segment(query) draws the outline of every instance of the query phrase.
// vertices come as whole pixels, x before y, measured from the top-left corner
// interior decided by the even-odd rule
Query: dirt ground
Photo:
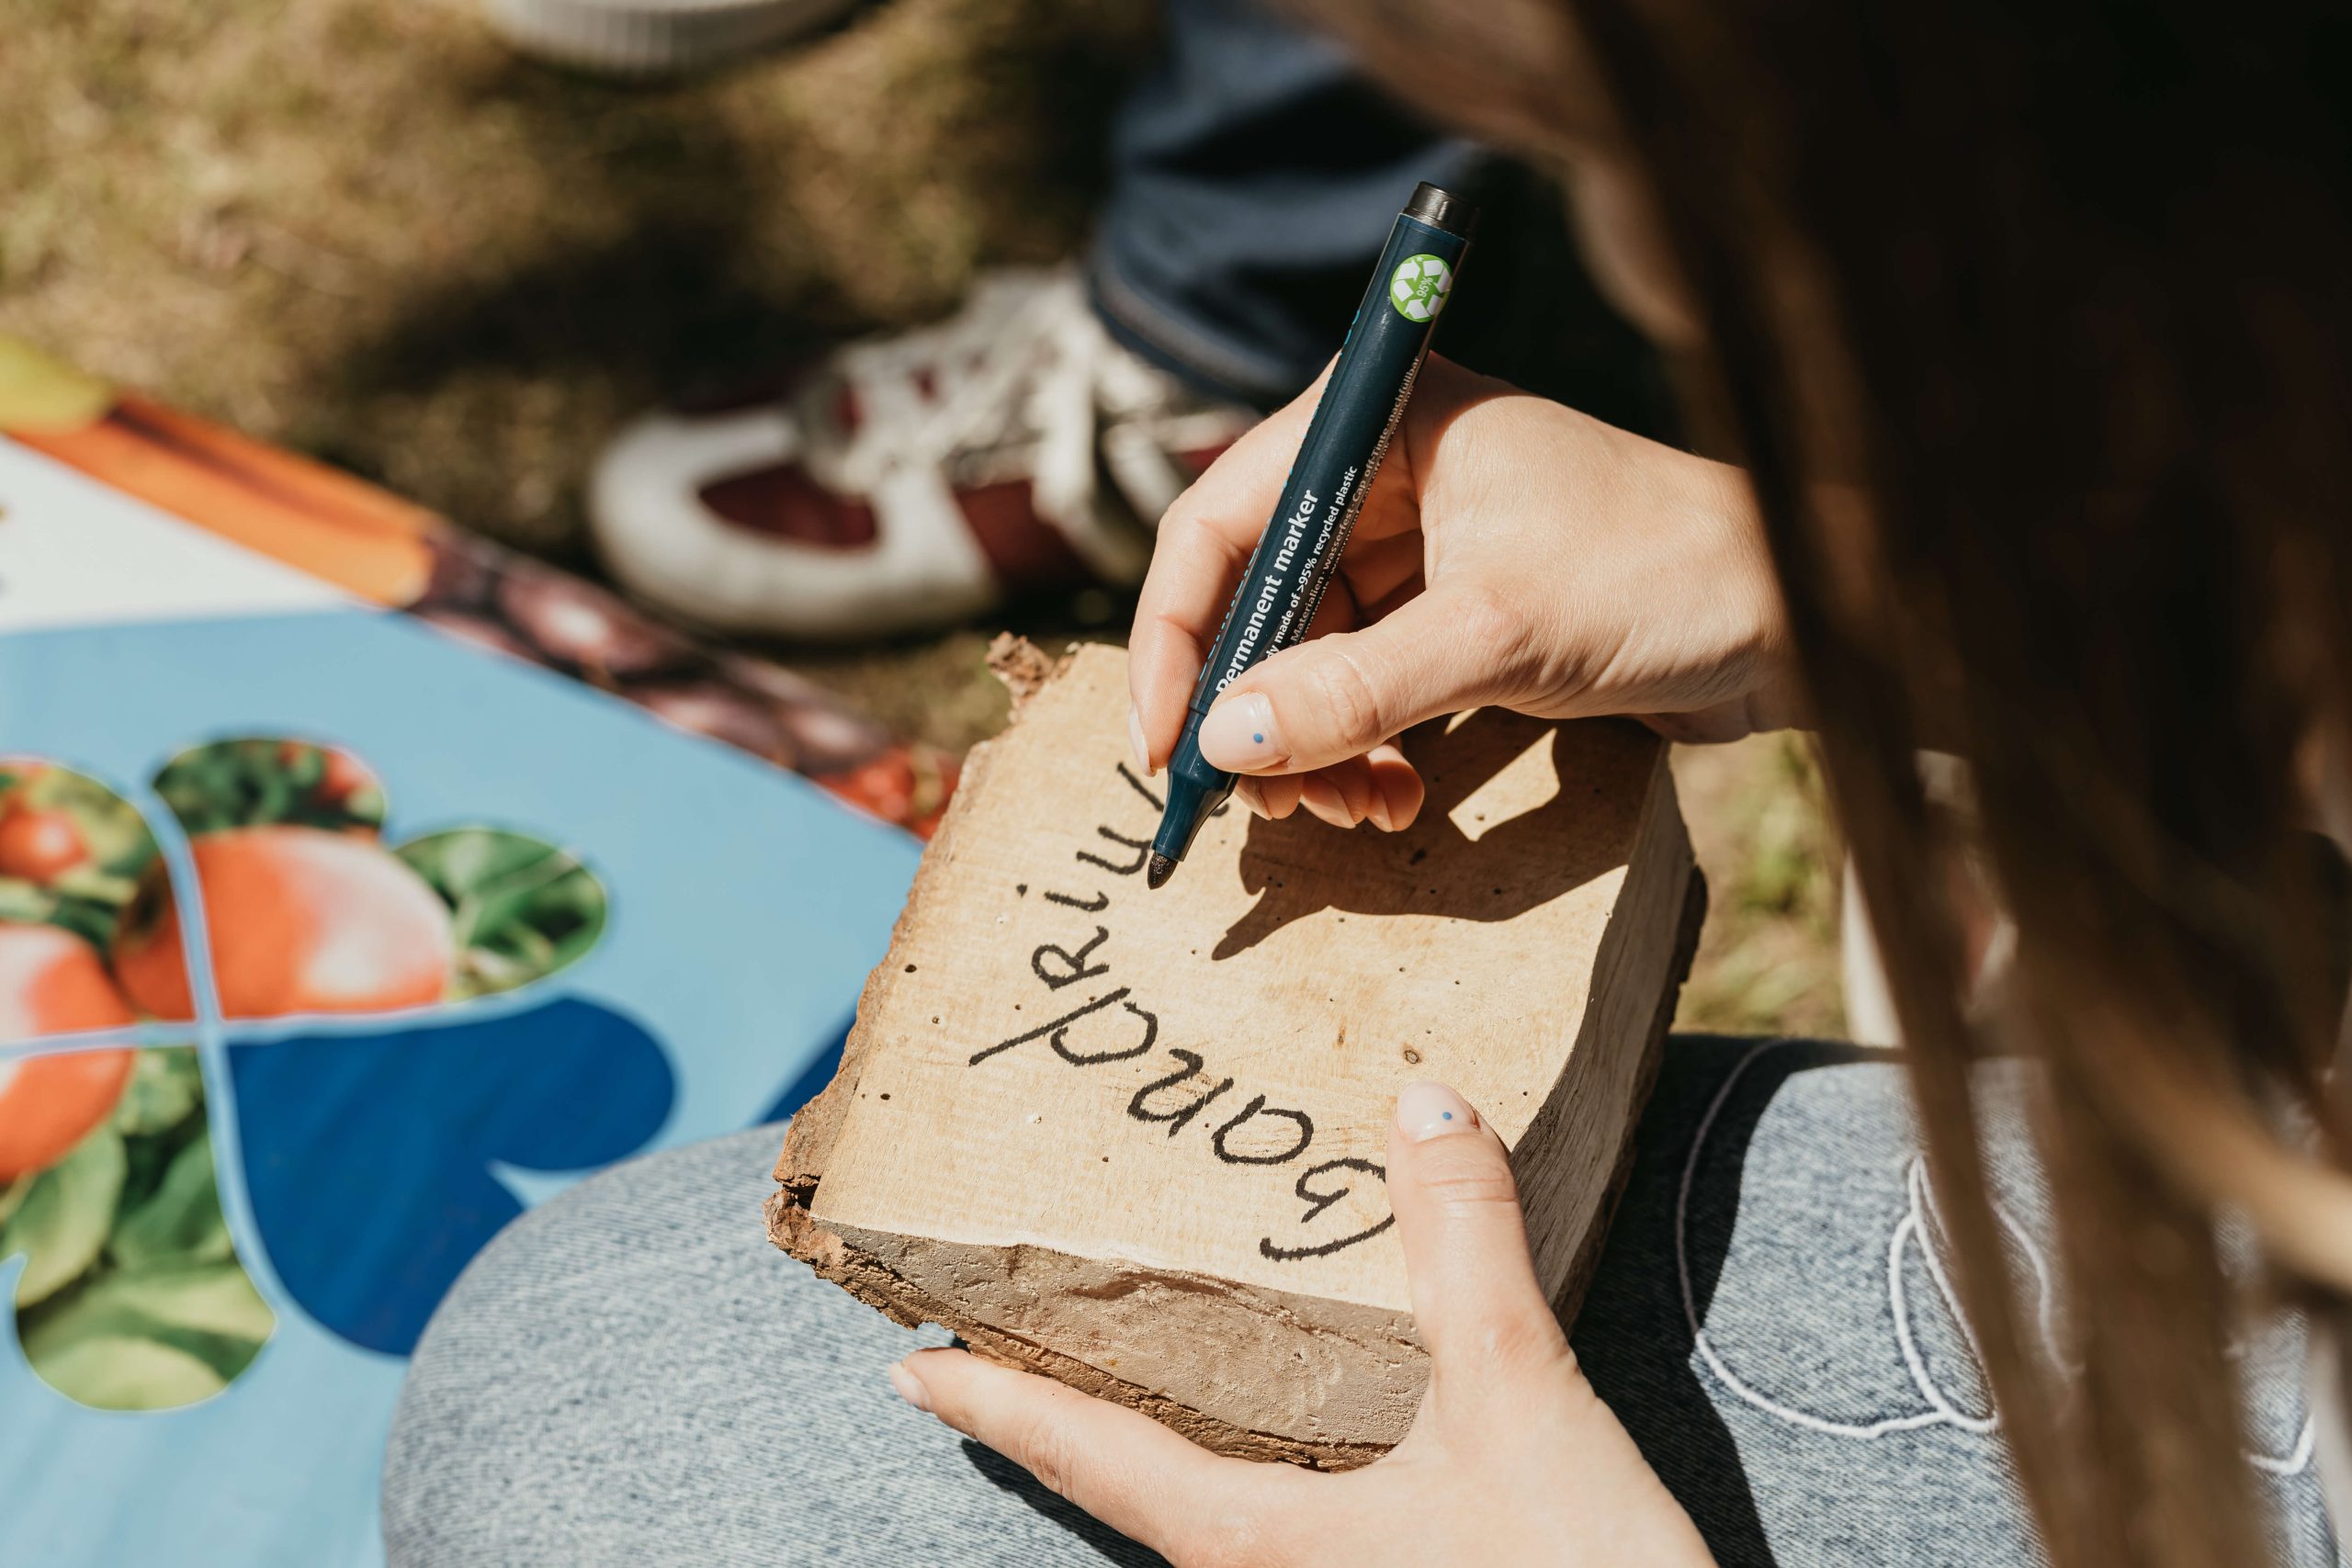
[[[619,421],[655,397],[751,375],[797,347],[943,314],[983,265],[1054,261],[1077,245],[1100,184],[1102,118],[1152,43],[1148,13],[1111,0],[884,0],[815,39],[713,77],[657,88],[610,86],[515,60],[460,0],[17,0],[0,65],[0,330],[203,412],[352,468],[509,542],[587,570],[579,495],[587,457]],[[1677,760],[1714,905],[1680,1018],[1685,1027],[1833,1034],[1842,1027],[1836,985],[1836,853],[1804,744],[1777,736]],[[777,649],[779,657],[936,743],[965,745],[1000,721],[1001,702],[979,664],[988,627],[852,652]],[[1033,637],[1117,627],[1124,608],[1100,593],[1011,617]]]

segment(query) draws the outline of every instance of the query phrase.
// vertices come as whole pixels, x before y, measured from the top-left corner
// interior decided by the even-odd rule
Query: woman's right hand
[[[1744,478],[1738,470],[1641,438],[1431,355],[1361,512],[1347,552],[1307,639],[1254,666],[1221,694],[1201,728],[1202,753],[1215,765],[1244,775],[1236,795],[1260,813],[1282,818],[1300,805],[1334,825],[1403,829],[1420,807],[1421,784],[1390,740],[1421,719],[1485,705],[1550,717],[1633,714],[1672,739],[1722,740],[1795,721],[1781,606]],[[1237,443],[1174,503],[1163,520],[1130,641],[1136,739],[1148,768],[1161,766],[1176,748],[1195,680],[1242,570],[1266,525],[1321,391],[1320,381]]]

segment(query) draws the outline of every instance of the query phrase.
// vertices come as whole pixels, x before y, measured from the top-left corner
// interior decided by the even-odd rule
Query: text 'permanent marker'
[[[1193,694],[1182,735],[1169,764],[1165,816],[1151,848],[1147,882],[1156,889],[1166,883],[1207,817],[1231,792],[1235,776],[1207,764],[1197,745],[1201,723],[1218,694],[1257,662],[1303,639],[1337,567],[1366,491],[1393,436],[1476,224],[1474,206],[1426,182],[1419,186],[1396,223],[1317,407],[1269,525],[1250,561]]]

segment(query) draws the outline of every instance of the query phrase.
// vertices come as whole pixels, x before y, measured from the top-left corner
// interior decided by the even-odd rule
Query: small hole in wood
[[[1422,1061],[1420,1054],[1416,1050],[1410,1047],[1405,1047],[1402,1054],[1404,1059],[1408,1064],[1418,1065]]]
[[[905,966],[905,973],[911,974],[917,972],[917,964],[910,964]]]

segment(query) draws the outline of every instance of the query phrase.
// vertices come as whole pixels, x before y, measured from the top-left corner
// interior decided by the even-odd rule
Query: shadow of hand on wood
[[[1252,819],[1238,863],[1240,876],[1258,900],[1223,936],[1212,956],[1222,961],[1246,951],[1294,922],[1328,909],[1372,917],[1411,915],[1483,920],[1510,919],[1624,863],[1617,832],[1579,830],[1578,814],[1613,817],[1639,807],[1638,791],[1613,790],[1577,764],[1600,751],[1611,765],[1598,772],[1616,776],[1628,748],[1655,744],[1634,726],[1616,721],[1581,721],[1571,727],[1494,707],[1419,727],[1398,741],[1428,785],[1428,795],[1414,826],[1403,832],[1340,831],[1299,811],[1282,822]]]

